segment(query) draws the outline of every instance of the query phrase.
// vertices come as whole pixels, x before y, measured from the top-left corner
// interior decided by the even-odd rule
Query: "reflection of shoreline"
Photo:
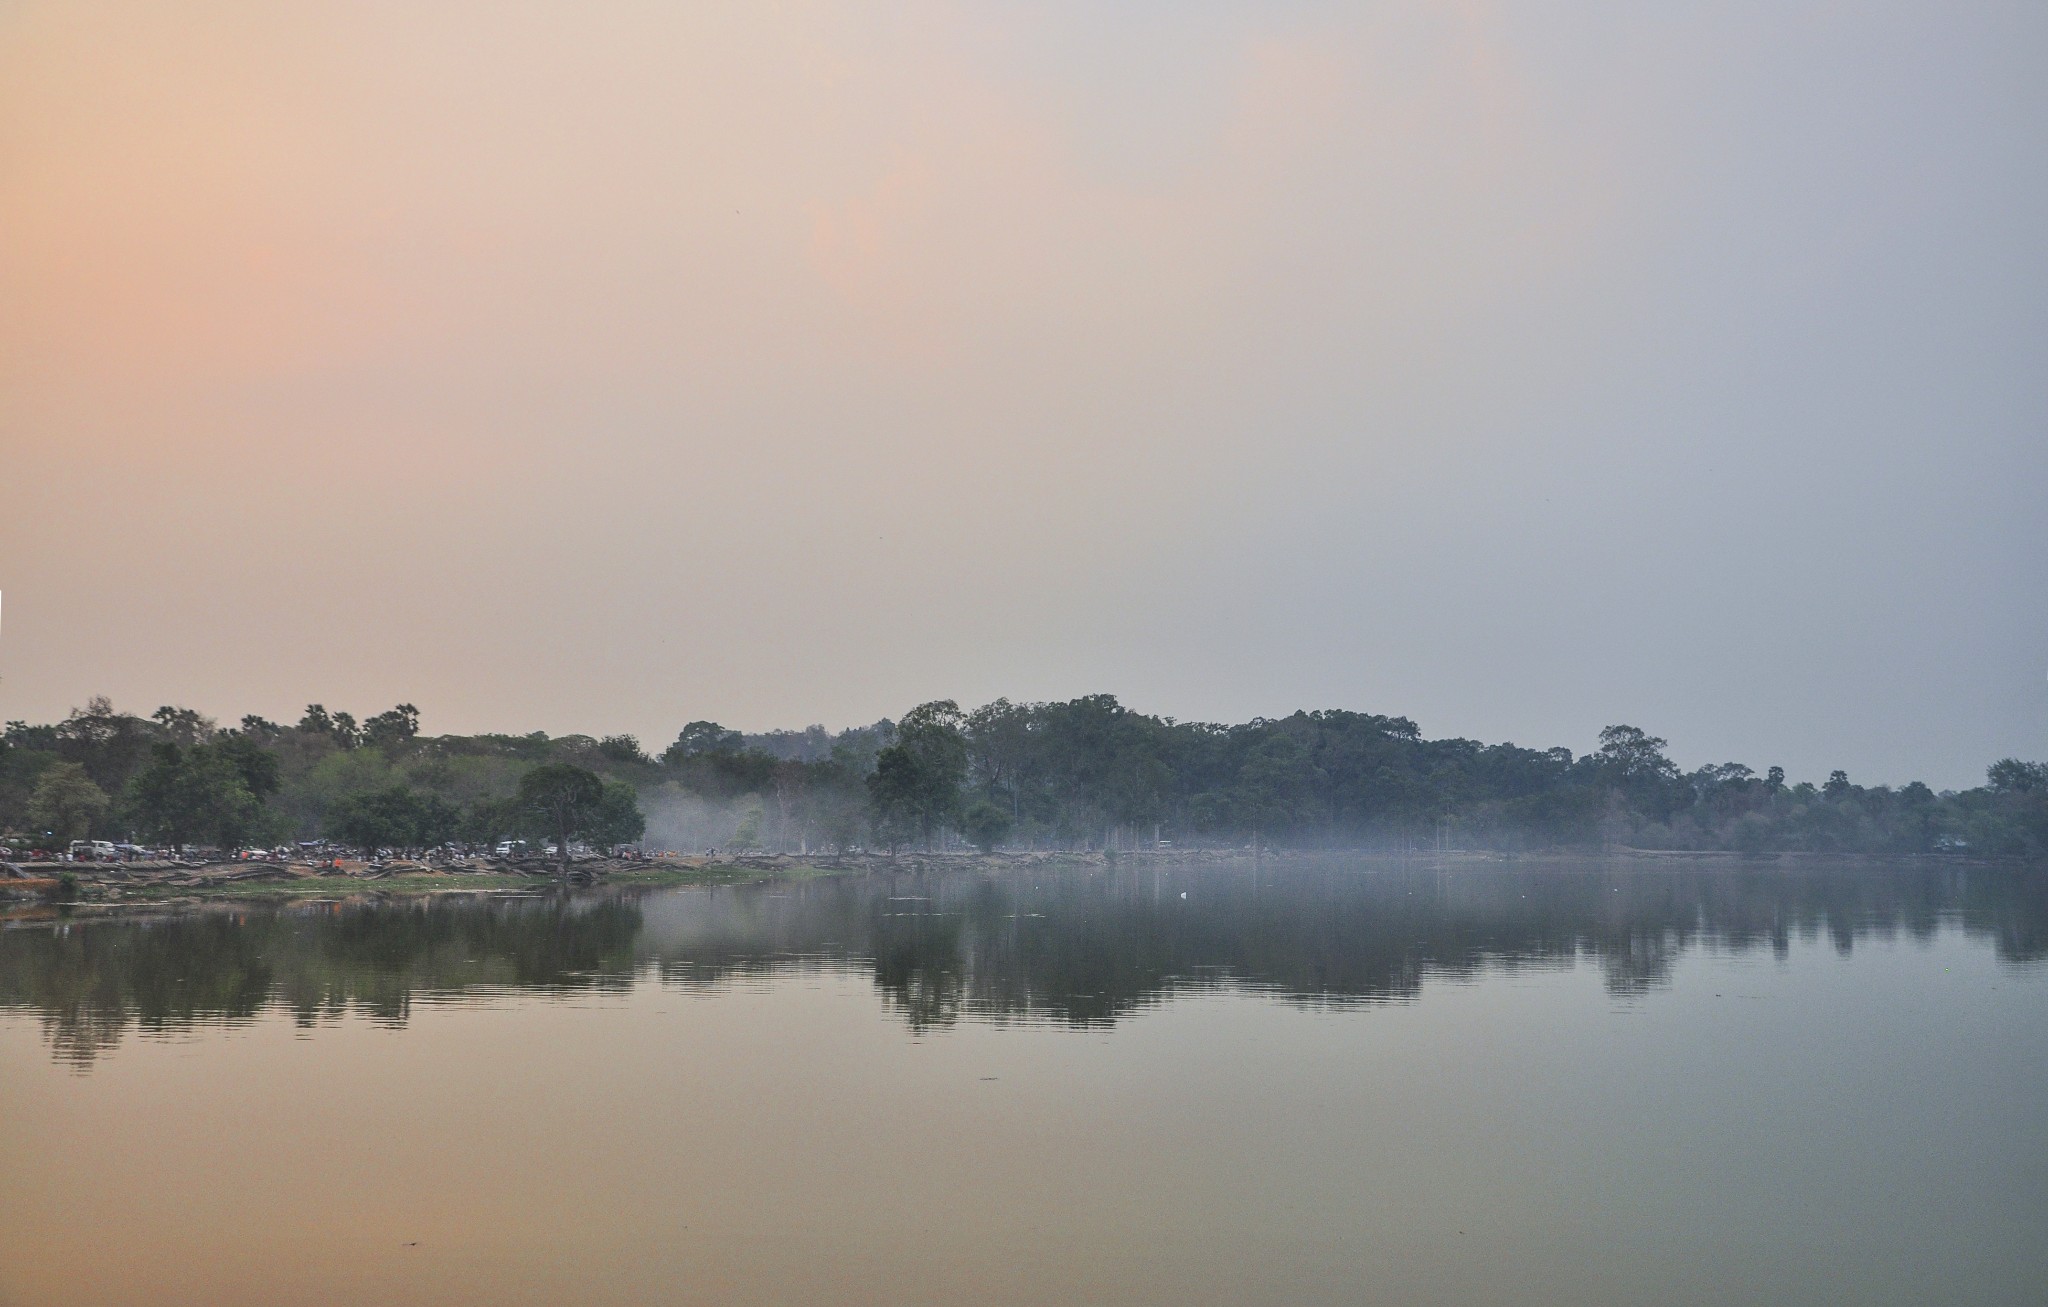
[[[414,1001],[453,1002],[493,992],[624,991],[643,981],[700,989],[809,968],[869,975],[890,1008],[917,1029],[968,1019],[1097,1026],[1184,992],[1229,986],[1327,1008],[1411,1001],[1429,980],[1464,979],[1517,968],[1599,965],[1610,991],[1638,995],[1664,984],[1677,957],[1695,946],[1788,953],[1795,939],[1849,952],[1860,939],[1961,932],[2013,963],[2048,957],[2048,876],[2013,869],[1689,864],[1668,859],[1460,865],[1440,860],[1324,860],[1291,865],[1126,861],[1115,867],[1040,864],[992,870],[913,870],[665,891],[617,889],[585,893],[209,907],[0,928],[0,1006],[35,1010],[58,1057],[83,1066],[134,1030],[159,1033],[284,1011],[304,1026],[350,1014],[399,1025]]]

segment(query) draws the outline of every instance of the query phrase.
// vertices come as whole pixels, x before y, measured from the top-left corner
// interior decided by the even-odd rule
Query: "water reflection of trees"
[[[1079,873],[1025,883],[970,879],[932,884],[927,915],[877,921],[876,979],[913,1025],[961,1015],[1102,1023],[1182,989],[1228,983],[1267,990],[1297,1002],[1332,1006],[1410,1000],[1429,978],[1468,979],[1486,972],[1592,961],[1615,994],[1640,994],[1666,981],[1675,962],[1690,947],[1789,952],[1793,939],[1822,940],[1846,955],[1860,938],[1931,937],[1946,923],[1984,938],[2009,962],[2048,957],[2048,884],[2022,873],[1893,871],[1863,867],[1821,871],[1503,868],[1397,871],[1332,868],[1291,870],[1256,881],[1246,871]]]
[[[352,1012],[400,1024],[419,1000],[471,1001],[498,990],[624,990],[638,978],[690,988],[718,987],[804,968],[870,975],[891,1008],[916,1030],[972,1019],[1098,1025],[1186,990],[1234,985],[1321,1007],[1409,1001],[1432,979],[1457,980],[1515,968],[1597,964],[1611,992],[1640,995],[1666,981],[1676,960],[1693,947],[1788,954],[1795,939],[1850,952],[1861,939],[1930,938],[1944,928],[1960,929],[2015,963],[2048,957],[2048,877],[2018,870],[1953,870],[1497,866],[1444,869],[1334,865],[1282,870],[1163,868],[886,875],[789,885],[518,900],[398,902],[17,929],[0,936],[0,1003],[38,1011],[56,1056],[84,1066],[132,1029],[160,1033],[282,1009],[307,1024]]]
[[[0,936],[0,1005],[32,1008],[40,1014],[55,1057],[84,1067],[132,1029],[166,1035],[204,1024],[236,1024],[270,1008],[288,1011],[301,1026],[353,1012],[388,1024],[403,1024],[418,998],[471,995],[491,989],[623,989],[632,983],[632,946],[642,918],[632,902],[609,899],[456,901],[438,899],[370,906],[314,905],[281,911],[203,912],[165,918],[64,923],[51,927],[14,929]]]

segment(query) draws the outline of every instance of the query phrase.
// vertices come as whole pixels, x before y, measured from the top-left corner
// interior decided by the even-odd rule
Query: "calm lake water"
[[[718,1303],[2037,1304],[2048,1302],[2048,875],[2009,871],[1499,865],[1450,869],[1373,862],[1273,869],[1174,868],[878,877],[750,887],[14,923],[0,932],[0,1304]]]

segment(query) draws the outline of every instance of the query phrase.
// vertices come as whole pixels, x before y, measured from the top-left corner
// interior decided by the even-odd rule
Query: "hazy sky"
[[[311,699],[364,715],[409,699],[431,730],[633,731],[658,746],[696,716],[747,728],[865,722],[928,698],[1052,698],[1106,690],[1149,712],[1229,721],[1312,706],[1409,714],[1429,733],[1589,749],[1601,724],[1627,720],[1669,737],[1680,762],[1783,763],[1798,777],[1969,784],[1999,755],[2048,758],[2048,14],[2044,4],[849,4],[0,4],[0,718],[52,719],[90,695],[291,719]]]

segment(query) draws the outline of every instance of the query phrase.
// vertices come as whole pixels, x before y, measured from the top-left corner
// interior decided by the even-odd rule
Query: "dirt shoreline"
[[[104,909],[206,902],[285,902],[297,900],[378,899],[439,894],[503,894],[597,886],[723,885],[874,873],[1015,869],[1028,866],[1083,867],[1190,865],[1299,865],[1336,860],[1382,866],[1580,865],[1746,866],[1761,870],[1827,865],[1910,866],[1979,866],[1987,862],[1949,855],[1879,858],[1813,853],[1743,854],[1732,852],[1620,848],[1595,852],[1508,853],[1479,850],[1405,852],[1321,850],[1171,849],[1124,852],[970,852],[867,854],[821,857],[794,855],[574,859],[566,876],[553,861],[484,858],[439,862],[250,863],[153,860],[122,863],[0,863],[0,900],[58,903],[71,908]]]
[[[1011,855],[906,854],[894,859],[881,855],[807,857],[792,855],[573,859],[566,870],[548,860],[485,858],[427,862],[396,860],[375,864],[360,861],[286,862],[143,860],[128,862],[0,862],[0,900],[33,900],[86,908],[216,901],[274,902],[298,899],[381,898],[449,893],[506,893],[612,885],[653,887],[701,884],[728,884],[860,874],[887,867],[903,871],[982,864],[1085,863],[1088,855],[1047,854]]]

